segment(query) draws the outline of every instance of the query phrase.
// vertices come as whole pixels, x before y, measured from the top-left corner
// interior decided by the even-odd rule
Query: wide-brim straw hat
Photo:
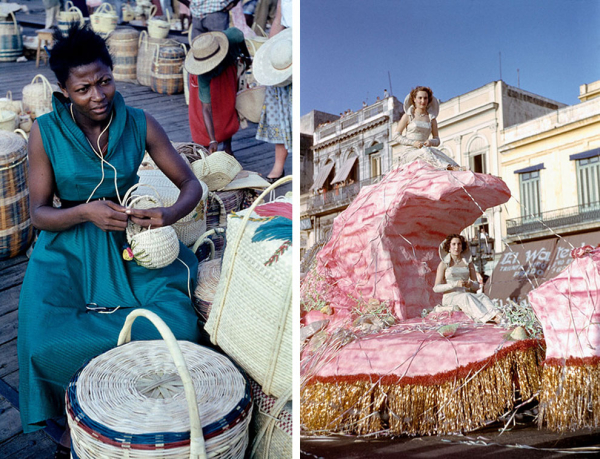
[[[261,85],[270,86],[285,86],[291,83],[292,79],[292,59],[293,55],[292,36],[292,32],[291,28],[287,28],[268,40],[257,50],[253,64],[253,73],[255,78]]]
[[[197,75],[201,75],[208,72],[216,67],[223,61],[227,54],[229,47],[229,42],[226,35],[222,32],[216,31],[201,34],[194,39],[185,60],[185,68],[190,74]]]
[[[441,260],[448,265],[450,262],[451,257],[450,253],[445,250],[443,246],[445,241],[442,241],[439,247],[439,255]],[[460,255],[467,265],[470,263],[472,258],[470,248],[468,241],[467,242],[467,246],[461,253]]]
[[[271,184],[255,172],[243,170],[237,174],[233,181],[231,182],[222,189],[222,191],[226,191],[242,189],[248,188],[261,189],[267,188]]]
[[[429,102],[427,108],[428,113],[432,118],[436,118],[439,113],[439,101],[434,95]],[[405,113],[408,113],[414,115],[414,106],[412,98],[410,92],[405,98],[403,106]]]

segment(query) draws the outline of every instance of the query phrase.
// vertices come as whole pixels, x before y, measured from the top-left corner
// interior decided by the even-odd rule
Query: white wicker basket
[[[128,315],[119,337],[117,347],[91,360],[73,376],[66,393],[67,419],[71,431],[72,457],[81,459],[120,458],[140,459],[147,458],[197,459],[210,457],[224,459],[243,458],[248,442],[248,426],[252,409],[249,386],[244,377],[226,357],[207,348],[185,341],[177,341],[168,327],[156,314],[144,309],[136,309]],[[139,316],[147,318],[156,326],[164,340],[130,342],[132,323]]]
[[[117,28],[118,17],[116,12],[111,4],[107,3],[102,3],[90,17],[91,26],[94,31],[104,37]]]
[[[254,234],[267,221],[253,212],[261,201],[276,187],[292,180],[290,176],[282,178],[265,190],[250,208],[228,217],[227,234],[227,244],[223,260],[220,280],[205,329],[211,335],[211,341],[219,346],[231,357],[255,380],[260,384],[266,394],[281,397],[286,395],[292,388],[292,263],[291,241],[271,240],[252,242]]]
[[[192,169],[198,179],[206,183],[210,191],[217,191],[229,184],[242,169],[240,163],[231,155],[223,151],[217,151],[207,156],[200,148],[198,151],[203,158],[192,163]]]
[[[33,119],[44,114],[52,111],[52,93],[59,90],[57,85],[51,85],[47,78],[40,73],[33,78],[31,83],[25,86],[22,91],[23,96],[22,103],[24,112],[30,112]]]
[[[194,210],[184,217],[172,225],[178,237],[185,245],[189,246],[193,245],[206,230],[207,203],[209,194],[208,188],[204,182],[200,181],[203,190],[201,198]],[[144,185],[150,185],[157,191],[160,198],[165,206],[171,206],[177,201],[180,191],[166,176],[163,172],[157,169],[149,170],[138,170],[138,175],[140,178],[140,187],[135,194],[146,194],[148,190],[144,189]]]
[[[0,130],[9,131],[14,131],[17,127],[18,120],[17,116],[14,112],[7,110],[0,110]]]
[[[13,100],[12,93],[10,90],[7,93],[5,98],[0,98],[0,110],[6,110],[11,111],[17,114],[21,114],[23,111],[22,102]]]
[[[156,6],[153,5],[152,10],[151,8],[150,18],[147,22],[148,33],[150,37],[155,38],[163,39],[167,37],[169,33],[171,20],[170,15],[167,8],[166,15],[166,20],[158,19],[154,18],[157,10]]]

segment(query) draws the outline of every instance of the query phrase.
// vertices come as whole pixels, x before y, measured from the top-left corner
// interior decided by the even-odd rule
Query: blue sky
[[[578,104],[579,85],[600,80],[600,0],[301,0],[301,28],[300,115],[315,109],[336,114],[349,109],[360,109],[363,100],[372,103],[390,87],[388,72],[391,76],[391,90],[401,101],[413,86],[429,85],[442,102],[475,89],[500,78],[510,85],[568,104]]]

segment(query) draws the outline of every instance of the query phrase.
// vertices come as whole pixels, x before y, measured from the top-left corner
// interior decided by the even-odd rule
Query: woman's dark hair
[[[410,91],[410,99],[413,104],[414,104],[415,99],[419,91],[423,91],[427,93],[428,95],[428,105],[433,99],[433,94],[432,90],[428,87],[422,86],[418,86]]]
[[[98,60],[113,70],[113,63],[106,44],[105,40],[87,26],[82,28],[77,25],[73,25],[68,31],[67,35],[63,36],[60,30],[57,29],[54,34],[54,45],[50,53],[50,57],[49,61],[51,69],[54,73],[59,83],[64,87],[69,76],[69,72],[73,68],[93,63]]]
[[[461,252],[465,250],[467,247],[467,242],[465,238],[462,235],[458,234],[449,234],[445,239],[442,246],[445,251],[449,253],[450,251],[450,244],[452,240],[452,239],[456,238],[460,239],[462,245]]]

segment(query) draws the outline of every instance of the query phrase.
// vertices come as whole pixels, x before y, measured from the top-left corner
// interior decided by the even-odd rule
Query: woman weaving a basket
[[[18,350],[20,373],[20,408],[23,430],[26,434],[41,428],[46,420],[64,414],[65,389],[69,379],[85,361],[114,347],[125,317],[131,309],[141,307],[154,311],[166,322],[178,339],[198,342],[200,337],[191,301],[188,269],[195,274],[197,266],[194,254],[180,243],[179,260],[159,269],[148,269],[122,257],[128,221],[144,228],[161,228],[172,224],[190,212],[197,205],[202,192],[201,185],[171,145],[165,132],[153,117],[140,110],[126,106],[112,79],[112,61],[103,39],[87,28],[71,28],[67,37],[56,34],[50,62],[62,93],[54,93],[54,111],[38,118],[32,129],[29,144],[31,218],[34,226],[41,231],[27,269],[20,297]],[[146,149],[157,165],[180,190],[179,198],[172,206],[137,209],[126,207],[123,197],[138,180],[136,173]],[[132,330],[137,339],[156,339],[160,336],[149,323],[141,323]],[[62,208],[53,208],[54,193],[61,199]]]

